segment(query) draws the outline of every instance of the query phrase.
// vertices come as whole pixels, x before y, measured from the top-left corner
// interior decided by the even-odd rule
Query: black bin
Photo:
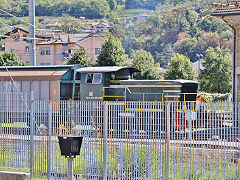
[[[83,138],[82,136],[58,136],[59,144],[61,152],[61,156],[62,155],[66,157],[73,157],[71,156],[75,157],[76,155],[80,155],[80,150]]]

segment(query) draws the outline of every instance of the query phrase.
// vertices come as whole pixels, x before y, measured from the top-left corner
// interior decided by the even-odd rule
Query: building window
[[[69,47],[65,46],[64,48],[63,46],[63,53],[67,53],[71,54],[72,52],[72,51],[71,47]]]
[[[29,52],[29,46],[25,46],[25,52]]]
[[[41,47],[40,49],[41,53],[41,55],[45,55],[46,53],[46,48],[45,47]]]
[[[26,37],[28,36],[25,34],[23,34],[23,37]],[[24,38],[23,41],[26,41],[26,39]]]
[[[40,63],[41,66],[45,66],[52,65],[50,63]]]
[[[16,42],[19,42],[19,38],[17,38],[13,40]]]
[[[101,48],[95,48],[95,56],[98,55],[101,50]]]
[[[40,50],[41,55],[50,55],[50,47],[41,47]]]
[[[14,49],[10,49],[11,52],[15,52],[15,50]]]
[[[46,55],[50,55],[50,47],[46,47]]]

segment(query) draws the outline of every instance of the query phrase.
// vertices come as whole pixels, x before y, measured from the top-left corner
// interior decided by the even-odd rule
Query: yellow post
[[[125,103],[126,101],[126,86],[125,88]]]
[[[105,87],[103,87],[103,90],[102,101],[104,100],[105,92]]]

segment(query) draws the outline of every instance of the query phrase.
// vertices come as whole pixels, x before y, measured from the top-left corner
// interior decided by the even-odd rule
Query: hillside
[[[230,27],[218,20],[210,18],[203,20],[198,17],[203,10],[209,9],[206,13],[202,16],[206,16],[213,11],[211,4],[208,0],[198,0],[194,1],[186,0],[125,0],[125,4],[123,0],[91,0],[87,1],[83,0],[37,0],[36,5],[37,27],[43,27],[38,23],[40,18],[53,18],[58,19],[65,25],[60,27],[62,31],[75,32],[79,32],[81,27],[86,25],[86,21],[79,20],[82,16],[87,19],[98,19],[97,21],[104,21],[113,24],[109,33],[104,33],[105,36],[112,34],[121,40],[126,53],[131,57],[131,52],[138,50],[143,49],[149,52],[153,55],[155,62],[159,62],[162,67],[166,67],[173,53],[176,52],[187,55],[193,62],[199,59],[197,54],[205,55],[208,48],[211,47],[215,49],[219,48],[231,50],[232,32]],[[28,11],[28,4],[26,0],[9,0],[11,1],[0,0],[0,7],[5,10],[27,21]],[[20,20],[9,16],[3,13],[0,19],[8,25],[13,26],[28,26]],[[2,32],[6,31],[6,25],[0,24],[0,28]],[[215,2],[226,2],[223,0],[219,0]]]

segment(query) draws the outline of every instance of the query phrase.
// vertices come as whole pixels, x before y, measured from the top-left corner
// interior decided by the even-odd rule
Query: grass
[[[4,171],[13,172],[19,172],[30,173],[30,169],[26,169],[14,168],[0,168],[0,171]]]
[[[221,178],[230,179],[238,179],[239,175],[239,164],[234,162],[233,157],[237,156],[237,152],[233,151],[230,149],[221,149],[217,150],[204,148],[191,148],[179,145],[170,145],[170,179],[217,179]],[[164,179],[166,176],[166,161],[167,157],[165,144],[150,143],[146,144],[134,143],[136,144],[116,143],[111,146],[108,146],[108,155],[107,159],[108,167],[108,175],[116,179],[126,179],[131,178],[136,179],[140,178],[150,179],[154,178],[159,179]],[[88,144],[83,144],[80,156],[77,156],[74,162],[74,170],[75,174],[81,174],[90,177],[95,177],[102,176],[103,172],[103,150],[101,144],[97,143],[91,143],[90,140]],[[29,172],[30,162],[28,149],[24,152],[11,149],[5,151],[1,150],[1,157],[5,156],[1,170],[23,172]],[[52,161],[51,168],[52,173],[67,173],[67,162],[66,158],[60,155],[59,146],[57,142],[52,143],[51,157]],[[36,148],[34,154],[34,172],[36,173],[36,177],[41,177],[46,178],[47,166],[47,151],[42,149]],[[17,159],[18,156],[20,157],[19,162]],[[22,167],[18,169],[14,167]],[[22,152],[21,156],[18,154]],[[42,171],[45,175],[41,174]]]
[[[73,130],[81,131],[82,130],[95,130],[97,129],[93,126],[89,125],[75,125],[77,126],[73,127]]]
[[[29,125],[28,127],[26,122],[14,122],[12,123],[1,123],[2,127],[13,128],[29,128]]]

